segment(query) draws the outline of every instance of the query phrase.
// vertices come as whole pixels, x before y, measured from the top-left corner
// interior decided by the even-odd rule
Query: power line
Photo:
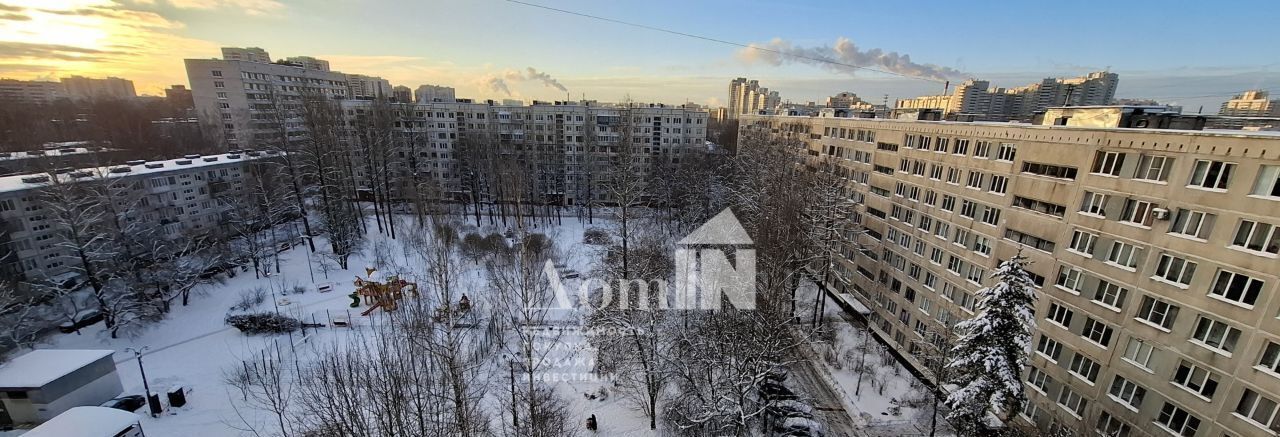
[[[745,44],[721,39],[642,24],[630,22],[557,8],[518,0],[504,0],[508,2],[561,13],[649,30],[697,39],[721,44],[773,53],[784,56],[839,66],[847,68],[863,70],[906,78],[941,83],[945,80],[929,78],[845,63],[828,59],[807,56],[749,44]]]

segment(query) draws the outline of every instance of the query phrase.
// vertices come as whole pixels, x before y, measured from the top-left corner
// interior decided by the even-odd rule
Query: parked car
[[[59,330],[64,333],[71,333],[100,322],[105,318],[102,312],[96,309],[87,309],[79,312],[72,317],[71,320],[64,322],[59,325]]]
[[[140,395],[129,395],[115,398],[101,404],[100,406],[133,412],[147,404],[144,396]]]

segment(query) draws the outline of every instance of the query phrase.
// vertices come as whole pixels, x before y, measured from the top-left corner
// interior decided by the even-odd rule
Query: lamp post
[[[145,351],[149,349],[149,346],[144,346],[140,349],[136,349],[131,347],[125,349],[126,352],[131,352],[135,355],[139,368],[141,377],[143,381],[146,398],[149,410],[152,417],[158,417],[159,408],[158,401],[154,404],[152,402],[152,396],[149,387],[142,361],[142,356]]]

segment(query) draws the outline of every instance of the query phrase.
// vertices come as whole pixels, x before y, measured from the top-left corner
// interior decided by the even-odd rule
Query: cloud
[[[24,10],[25,8],[18,6],[12,5],[0,4],[0,11],[9,12],[19,12]]]
[[[76,61],[92,61],[101,60],[113,52],[102,50],[58,44],[51,44],[29,43],[10,41],[0,41],[0,59],[50,59]]]
[[[797,47],[788,41],[778,38],[762,44],[752,43],[750,47],[739,50],[737,54],[738,59],[748,64],[761,63],[778,66],[788,63],[799,63],[817,66],[833,71],[853,75],[862,67],[872,68],[909,76],[939,79],[962,77],[963,73],[954,69],[933,64],[914,63],[908,54],[901,54],[876,48],[862,50],[852,41],[844,37],[839,37],[834,46],[806,47]]]
[[[283,10],[285,5],[275,0],[145,0],[140,2],[145,4],[164,3],[176,8],[183,9],[209,10],[220,9],[235,9],[240,10],[249,15],[260,16],[269,15]]]
[[[31,20],[31,17],[27,15],[19,13],[0,13],[0,21],[27,21]]]

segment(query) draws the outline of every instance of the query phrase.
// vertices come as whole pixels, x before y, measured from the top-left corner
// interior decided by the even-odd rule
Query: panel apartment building
[[[907,363],[928,374],[933,349],[947,346],[947,326],[974,315],[976,291],[992,284],[989,272],[1019,251],[1028,258],[1039,297],[1031,366],[1023,372],[1030,401],[1018,422],[1045,430],[1064,429],[1071,435],[1260,437],[1280,432],[1280,257],[1280,136],[1236,131],[1166,130],[1135,116],[1130,108],[1052,108],[1039,124],[981,123],[743,115],[743,128],[803,139],[813,159],[830,160],[846,176],[852,200],[861,205],[856,219],[865,229],[860,248],[844,247],[838,273],[852,281],[848,287],[831,286],[871,308],[870,330],[901,351]]]
[[[209,233],[216,229],[226,204],[218,202],[217,196],[240,192],[249,162],[274,155],[273,151],[261,152],[237,152],[208,156],[189,155],[183,158],[159,161],[131,161],[126,164],[95,169],[83,169],[61,173],[56,176],[70,183],[85,182],[111,184],[113,189],[133,191],[141,200],[126,219],[157,232],[161,238],[174,238]],[[49,174],[42,173],[0,177],[0,275],[17,281],[62,283],[78,275],[69,263],[73,256],[67,248],[58,247],[57,226],[45,209],[41,192],[51,181]]]
[[[659,163],[678,164],[692,154],[706,152],[707,111],[698,107],[651,104],[614,105],[587,101],[534,102],[527,106],[507,106],[461,99],[457,101],[392,105],[402,118],[398,125],[400,138],[417,143],[414,150],[402,142],[393,170],[394,190],[401,194],[410,189],[414,173],[425,175],[448,196],[445,200],[460,200],[465,197],[459,148],[460,143],[468,137],[483,141],[493,156],[505,156],[525,163],[536,173],[539,194],[560,205],[583,205],[588,198],[598,202],[609,203],[609,192],[597,186],[610,170],[610,160],[626,137],[630,138],[632,150],[646,167]],[[343,100],[341,104],[348,119],[358,118],[374,102],[358,100]],[[362,183],[368,183],[365,167],[356,164],[356,178]],[[353,162],[362,162],[362,156],[353,156]],[[632,129],[630,134],[623,135],[624,128]]]
[[[349,92],[348,75],[329,70],[327,61],[306,57],[295,57],[273,63],[267,53],[259,48],[223,48],[223,59],[185,59],[185,63],[196,114],[207,137],[220,139],[228,149],[259,147],[263,143],[279,138],[280,125],[273,101],[286,105],[300,105],[299,98],[304,93],[314,92],[337,98],[346,98]],[[290,136],[303,135],[305,131],[299,119],[284,120]]]
[[[898,100],[895,106],[900,111],[926,109],[940,109],[949,120],[958,117],[989,121],[1028,120],[1035,112],[1058,106],[1091,106],[1112,104],[1118,83],[1118,74],[1109,72],[1093,72],[1084,76],[1069,78],[1045,78],[1041,82],[1014,88],[991,87],[990,81],[970,79],[956,86],[953,94],[925,96]]]

